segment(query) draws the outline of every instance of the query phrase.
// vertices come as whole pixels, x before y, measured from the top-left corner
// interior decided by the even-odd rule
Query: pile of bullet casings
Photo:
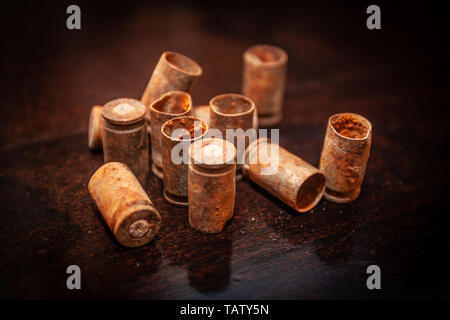
[[[354,201],[359,195],[370,151],[372,131],[371,123],[362,116],[351,113],[341,113],[329,117],[319,168],[316,168],[265,137],[256,137],[258,125],[275,125],[281,121],[286,78],[287,54],[280,48],[269,45],[257,45],[248,49],[243,56],[244,61],[242,94],[223,94],[212,98],[208,106],[194,107],[189,93],[202,73],[202,68],[192,59],[175,52],[164,52],[156,66],[140,101],[128,98],[115,99],[102,106],[97,105],[92,108],[89,120],[89,148],[93,150],[103,149],[105,164],[96,171],[89,181],[89,191],[106,222],[120,244],[129,247],[141,246],[151,241],[160,229],[161,217],[143,187],[150,170],[157,177],[163,180],[163,196],[172,205],[188,206],[188,219],[191,226],[200,232],[219,233],[233,216],[237,180],[244,176],[269,192],[298,212],[306,212],[313,208],[324,195],[327,200],[339,203]],[[231,128],[237,133],[229,140],[227,133]],[[244,148],[239,147],[239,138],[243,138]],[[255,135],[253,140],[248,134],[252,129]],[[174,160],[174,154],[181,160]]]

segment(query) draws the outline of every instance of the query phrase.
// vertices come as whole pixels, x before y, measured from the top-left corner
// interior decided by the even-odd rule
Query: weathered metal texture
[[[152,163],[152,171],[158,178],[163,179],[162,162],[162,137],[161,128],[164,123],[171,119],[181,116],[190,115],[192,106],[192,102],[191,97],[188,93],[179,91],[170,91],[159,98],[150,105],[151,125],[151,145],[152,149],[151,153]]]
[[[237,150],[237,178],[238,180],[242,178],[242,172],[243,162],[238,159],[244,159],[245,155],[245,150],[248,146],[249,142],[249,136],[244,134],[249,129],[255,128],[255,123],[256,119],[255,114],[256,110],[254,102],[248,97],[238,94],[228,93],[230,94],[225,94],[219,95],[210,100],[210,128],[219,129],[223,135],[223,139],[226,139],[226,129],[243,129],[241,133],[237,132],[234,139],[234,144]],[[245,144],[244,148],[239,148],[238,143],[239,139],[245,139]]]
[[[161,56],[153,72],[146,88],[142,96],[141,101],[147,108],[157,99],[169,91],[179,91],[190,92],[196,82],[203,72],[199,64],[193,60],[179,53],[173,52],[164,52]],[[150,123],[151,114],[150,114],[149,110],[146,116],[148,122]]]
[[[325,187],[325,177],[319,170],[295,155],[280,146],[271,143],[264,137],[253,142],[249,147],[247,151],[247,163],[245,166],[245,172],[251,180],[294,209],[299,212],[306,212],[313,208],[320,200],[323,194]],[[275,156],[278,151],[278,160]]]
[[[163,179],[164,189],[163,193],[164,197],[169,203],[180,206],[188,206],[188,176],[189,148],[192,142],[204,137],[208,129],[208,125],[199,118],[188,116],[181,116],[168,121],[161,127],[162,139],[162,147]],[[175,153],[178,159],[172,159],[172,150],[176,148]]]
[[[327,200],[339,203],[345,203],[353,201],[359,196],[366,169],[367,162],[369,158],[372,138],[372,125],[367,119],[357,114],[351,113],[341,113],[333,115],[329,118],[320,163],[320,169],[325,175],[327,179],[325,194],[324,195]]]
[[[210,125],[210,106],[208,105],[200,105],[202,106],[197,106],[192,109],[192,115],[201,119],[207,123],[209,127]],[[255,108],[255,111],[253,117],[253,128],[258,131],[258,117],[257,108]]]
[[[121,162],[126,164],[133,172],[142,184],[145,184],[149,169],[149,158],[147,134],[145,118],[146,107],[139,101],[134,99],[120,98],[111,101],[104,105],[102,112],[102,129],[103,141],[104,159],[105,163],[110,162]]]
[[[210,138],[196,141],[190,146],[190,162],[188,172],[189,222],[192,227],[200,232],[211,233],[217,233],[222,231],[226,223],[232,218],[235,204],[236,180],[236,150],[233,144],[223,139]]]
[[[91,150],[98,150],[102,149],[102,106],[96,105],[91,108],[89,119],[88,130],[88,145]]]
[[[263,126],[268,126],[278,124],[282,119],[282,108],[285,90],[287,62],[288,57],[285,51],[278,47],[270,45],[255,45],[245,51],[243,55],[243,72],[242,93],[247,96],[255,102],[258,112],[259,124]]]
[[[210,106],[208,105],[202,105],[200,106],[196,106],[192,108],[192,115],[199,118],[209,125],[210,125]]]
[[[141,246],[151,241],[158,232],[160,228],[161,216],[132,172],[125,164],[118,162],[111,162],[104,165],[97,170],[91,178],[88,185],[89,192],[96,204],[108,226],[120,244],[127,247],[136,247]]]

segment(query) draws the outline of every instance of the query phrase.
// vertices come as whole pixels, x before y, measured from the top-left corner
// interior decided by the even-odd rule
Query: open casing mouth
[[[192,105],[192,101],[190,96],[188,93],[180,91],[171,91],[161,96],[162,97],[156,100],[150,105],[150,109],[155,112],[167,115],[182,115],[190,111]]]
[[[322,173],[318,172],[309,177],[301,184],[297,193],[296,202],[296,210],[300,212],[304,212],[308,211],[314,207],[321,199],[325,189],[326,183],[325,177]]]
[[[163,57],[168,64],[179,71],[184,73],[190,76],[197,77],[201,76],[203,71],[199,64],[186,56],[179,53],[167,51],[163,53]]]
[[[288,57],[285,51],[278,47],[271,45],[266,45],[262,44],[253,46],[246,50],[244,54],[244,59],[249,63],[257,67],[275,68],[280,66],[286,64]]]
[[[192,116],[180,116],[167,121],[161,128],[161,132],[163,136],[172,141],[194,141],[204,136],[208,129],[208,125],[202,119]],[[174,136],[175,130],[179,130],[179,136]]]
[[[370,136],[372,129],[371,123],[367,119],[360,115],[352,113],[342,113],[333,115],[329,119],[329,124],[336,134],[337,135],[344,139],[355,140],[366,140]]]
[[[210,106],[212,111],[223,116],[230,117],[237,117],[248,114],[254,111],[255,105],[253,101],[245,96],[238,94],[228,93],[230,94],[225,94],[219,95],[210,100]]]

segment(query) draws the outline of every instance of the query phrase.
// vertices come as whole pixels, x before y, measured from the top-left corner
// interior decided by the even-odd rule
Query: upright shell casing
[[[226,140],[212,138],[199,140],[193,143],[190,148],[190,162],[188,172],[189,222],[192,227],[200,232],[211,233],[217,233],[222,231],[227,221],[231,219],[233,215],[235,201],[236,183],[236,166],[235,157],[236,153],[234,145]]]
[[[136,176],[142,184],[145,184],[149,169],[149,157],[147,135],[145,120],[145,106],[136,99],[120,98],[111,101],[105,104],[102,110],[102,129],[103,141],[104,159],[105,163],[110,162],[121,162],[126,164]]]
[[[359,196],[366,169],[367,162],[369,158],[372,139],[372,125],[367,119],[357,114],[351,113],[341,113],[333,115],[329,118],[320,162],[320,169],[325,175],[327,179],[327,183],[324,196],[327,200],[339,203],[345,203],[353,201]]]
[[[237,130],[241,129],[241,133],[235,132],[234,144],[237,151],[237,175],[238,181],[242,176],[242,170],[245,158],[245,150],[248,146],[249,142],[249,136],[253,135],[256,139],[256,130],[248,131],[250,129],[256,129],[256,110],[254,102],[249,98],[239,94],[228,93],[230,94],[225,94],[219,95],[210,100],[210,128],[219,130],[222,134],[223,139],[227,139],[226,133],[227,129]],[[241,149],[239,145],[239,139],[244,139],[245,143]]]
[[[256,105],[258,113],[258,121],[260,125],[265,126],[275,125],[282,120],[282,109],[285,91],[287,63],[288,57],[285,51],[278,47],[270,45],[256,45],[246,50],[243,56],[243,70],[242,93],[254,101]]]
[[[190,115],[192,106],[192,101],[191,96],[187,93],[179,91],[170,91],[159,98],[150,105],[151,123],[151,145],[152,149],[151,153],[152,161],[152,171],[158,178],[163,179],[162,146],[162,136],[161,129],[163,124],[169,120],[177,117]]]
[[[188,176],[189,148],[192,142],[204,137],[208,128],[207,124],[199,118],[188,116],[182,116],[167,121],[161,128],[162,135],[163,167],[163,179],[164,189],[163,194],[165,199],[172,204],[182,206],[188,206]],[[178,159],[173,159],[172,151],[176,151],[174,156],[178,157]]]
[[[91,150],[98,150],[102,149],[102,111],[102,106],[96,105],[91,108],[89,119],[88,132],[88,145]]]

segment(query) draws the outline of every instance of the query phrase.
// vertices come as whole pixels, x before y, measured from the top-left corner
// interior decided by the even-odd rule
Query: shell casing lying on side
[[[91,108],[89,119],[88,132],[88,145],[91,150],[98,150],[102,149],[102,143],[103,145],[102,138],[102,106],[96,105]]]
[[[152,161],[152,171],[158,178],[163,179],[162,162],[162,135],[161,128],[164,123],[176,117],[190,115],[192,106],[192,102],[191,97],[188,93],[179,91],[170,91],[159,98],[150,105],[151,122],[151,145],[152,149],[151,153]]]
[[[141,246],[151,241],[158,232],[160,228],[161,217],[158,211],[153,204],[137,179],[129,168],[125,164],[118,162],[109,162],[98,169],[91,178],[88,185],[89,192],[95,202],[105,221],[119,243],[124,246],[129,247],[134,247]]]
[[[263,126],[268,126],[278,124],[282,119],[282,109],[285,91],[287,63],[288,57],[285,51],[278,47],[270,45],[255,45],[245,51],[243,57],[243,70],[242,93],[254,101],[257,107],[259,124]]]
[[[156,100],[169,91],[179,91],[190,92],[197,80],[199,79],[203,72],[199,64],[193,60],[179,53],[166,51],[162,54],[151,76],[147,86],[142,96],[141,101],[147,108]],[[146,117],[148,122],[150,123],[151,114],[148,110]]]
[[[233,216],[235,202],[236,182],[236,162],[235,158],[236,152],[234,145],[226,140],[213,138],[195,141],[190,148],[190,162],[188,172],[189,222],[192,227],[200,232],[211,233],[217,233],[222,231],[225,225]]]
[[[103,139],[104,159],[105,163],[110,162],[121,162],[126,164],[136,176],[142,184],[145,184],[149,169],[149,158],[147,134],[145,119],[145,106],[136,99],[120,98],[111,101],[104,105],[102,112],[102,129]]]
[[[320,200],[323,194],[325,187],[325,177],[319,170],[295,155],[278,145],[272,143],[264,138],[260,138],[252,143],[247,150],[247,163],[245,167],[245,172],[252,181],[294,209],[299,212],[306,212],[313,208]]]
[[[166,121],[161,129],[162,137],[162,151],[163,175],[164,189],[163,194],[165,199],[172,204],[182,206],[188,206],[188,176],[189,148],[192,142],[204,137],[208,128],[207,124],[199,118],[188,116],[182,116]]]
[[[249,141],[248,129],[255,129],[255,125],[257,127],[255,114],[256,110],[254,102],[249,98],[239,94],[228,93],[216,96],[210,102],[210,128],[218,129],[222,133],[223,139],[229,140],[226,133],[227,129],[237,130],[234,135],[234,144],[237,151],[237,179],[242,178],[242,170],[245,158],[245,149],[248,147]],[[242,149],[239,144],[239,140],[245,141]],[[256,130],[253,130],[254,136],[256,139]],[[237,129],[243,129],[240,131]]]
[[[342,113],[333,115],[329,118],[320,162],[320,169],[327,178],[326,190],[324,195],[327,200],[339,203],[345,203],[353,201],[359,196],[366,169],[367,162],[369,158],[372,138],[372,125],[367,119],[357,114],[351,113]]]

